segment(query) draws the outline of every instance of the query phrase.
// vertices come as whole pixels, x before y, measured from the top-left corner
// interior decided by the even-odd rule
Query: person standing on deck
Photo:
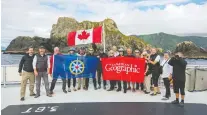
[[[150,93],[151,79],[151,70],[149,70],[149,65],[148,61],[147,61],[150,56],[149,55],[146,51],[142,53],[141,58],[144,58],[145,60],[145,71],[144,86],[144,92],[145,94],[149,94]]]
[[[179,104],[182,106],[184,106],[185,89],[185,83],[186,79],[185,72],[187,64],[187,63],[183,58],[183,54],[181,52],[177,52],[179,53],[176,53],[174,57],[172,57],[168,63],[170,65],[173,67],[172,77],[173,79],[173,84],[174,92],[176,96],[176,100],[172,101],[172,104]],[[181,94],[181,102],[179,103],[179,95],[180,94]],[[180,89],[180,93],[179,94],[179,92]]]
[[[55,87],[56,82],[59,76],[61,77],[63,84],[62,85],[62,89],[64,93],[67,93],[66,88],[66,79],[65,75],[66,77],[65,73],[57,72],[59,73],[53,73],[54,56],[57,55],[62,55],[60,52],[58,47],[55,47],[54,49],[54,53],[50,58],[50,70],[49,75],[53,75],[51,76],[53,77],[50,89],[50,94],[53,94],[53,91]]]
[[[81,82],[82,84],[83,89],[86,89],[85,82],[85,78],[78,78],[78,90],[82,89],[81,88]],[[86,55],[86,53],[84,52],[86,52],[84,47],[82,47],[79,49],[79,53],[76,55],[80,57],[80,58],[84,58]]]
[[[121,48],[117,51],[119,51],[119,56],[117,57],[124,57],[124,50],[125,49]],[[117,83],[118,83],[118,87],[117,92],[121,91],[122,88],[121,83],[122,81],[120,80],[118,80]],[[125,81],[123,81],[123,86],[124,92],[125,94],[126,92],[127,86],[127,82]]]
[[[116,80],[110,80],[110,88],[106,91],[113,91],[115,88]],[[110,50],[108,56],[109,58],[113,58],[114,57],[114,53],[113,50]]]
[[[154,92],[150,95],[153,96],[154,96],[161,93],[160,92],[158,85],[158,80],[160,75],[159,71],[160,63],[160,57],[157,53],[157,51],[154,47],[151,51],[150,60],[149,58],[148,63],[151,65],[152,69],[151,67],[152,71],[152,77],[154,88]]]
[[[127,48],[127,55],[124,57],[134,57],[134,55],[132,53],[132,49],[131,48]],[[131,90],[130,82],[128,82],[128,86],[127,90]],[[135,92],[135,89],[133,84],[133,88],[132,91]]]
[[[140,86],[142,91],[144,90],[144,84],[142,83],[136,83],[136,90],[140,90],[139,89]],[[133,51],[135,52],[135,58],[141,58],[140,51],[138,50]],[[135,84],[133,82],[133,88]]]
[[[95,51],[91,48],[89,48],[89,53],[85,55],[87,56],[90,56],[95,57],[94,52]],[[89,84],[89,78],[85,78],[85,82],[86,90],[88,90]],[[97,90],[97,84],[96,77],[94,77],[93,80],[94,89]]]
[[[108,57],[106,53],[105,54],[103,49],[100,49],[99,55],[96,57],[100,59],[97,69],[97,73],[98,81],[99,86],[98,89],[101,89],[101,78],[104,78],[102,76],[103,72],[102,65],[101,60],[102,62],[102,58],[104,58]],[[103,86],[105,90],[106,88],[106,80],[103,80]]]
[[[68,76],[68,92],[71,92],[70,85],[71,87],[71,79],[73,79],[73,90],[76,91],[77,91],[76,88],[76,78],[72,78]],[[75,52],[77,50],[74,48],[70,48],[68,52],[69,56],[77,56]]]
[[[33,66],[34,72],[36,79],[36,93],[37,93],[35,97],[36,98],[38,98],[40,95],[40,91],[41,79],[42,77],[45,85],[46,93],[46,94],[48,97],[52,97],[50,93],[49,88],[48,75],[50,68],[50,62],[49,57],[45,54],[45,50],[44,46],[40,46],[39,49],[39,54],[36,55],[33,60]]]
[[[170,59],[169,54],[170,53],[166,52],[164,54],[164,59],[161,63],[162,69],[161,79],[162,77],[163,79],[166,90],[166,92],[164,98],[161,99],[163,100],[168,100],[171,95],[170,90],[170,80],[172,77],[172,66],[168,64],[168,63]]]
[[[26,87],[28,79],[29,79],[30,86],[29,87],[30,92],[30,96],[35,96],[36,94],[34,92],[34,88],[35,80],[33,67],[32,65],[33,59],[35,55],[32,53],[34,52],[32,47],[29,47],[28,49],[28,53],[22,57],[22,58],[19,65],[19,69],[18,71],[20,76],[22,76],[21,85],[21,93],[20,95],[21,99],[19,100],[24,101],[25,99],[25,95]],[[23,68],[23,73],[22,71]]]

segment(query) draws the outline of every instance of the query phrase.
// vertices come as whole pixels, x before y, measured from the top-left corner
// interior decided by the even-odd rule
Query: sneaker
[[[152,93],[149,95],[154,96],[158,95],[156,94],[158,93]]]
[[[76,88],[73,88],[74,91],[77,91]]]
[[[19,100],[24,101],[26,99],[23,97]]]
[[[67,91],[65,90],[62,91],[65,93],[67,93]]]
[[[41,96],[40,95],[37,95],[33,98],[37,98]]]
[[[34,93],[32,94],[29,95],[31,96],[35,96],[37,94]]]
[[[71,89],[69,87],[68,92],[71,92]]]
[[[174,104],[179,104],[179,101],[175,100],[170,103]]]
[[[122,90],[118,88],[116,91],[118,92]]]
[[[47,94],[48,97],[52,97],[52,95],[51,94]]]
[[[184,102],[181,101],[179,104],[181,107],[184,107]]]
[[[165,97],[164,97],[160,100],[169,100],[169,98]]]
[[[135,89],[133,87],[132,92],[135,92]]]

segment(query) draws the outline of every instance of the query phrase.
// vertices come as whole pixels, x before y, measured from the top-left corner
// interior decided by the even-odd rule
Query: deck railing
[[[21,77],[19,76],[18,69],[18,65],[1,65],[1,84],[5,87],[7,86],[5,85],[20,84],[21,82]],[[188,64],[187,69],[191,68],[192,69],[196,69],[194,70],[199,69],[207,69],[207,65],[189,65]],[[49,81],[51,82],[52,77],[51,79],[49,76]],[[58,80],[58,82],[61,82],[61,80]],[[207,76],[207,72],[206,70],[206,74]]]

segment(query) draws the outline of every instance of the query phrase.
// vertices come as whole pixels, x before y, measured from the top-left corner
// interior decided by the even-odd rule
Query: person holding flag
[[[66,77],[65,73],[62,73],[62,71],[55,71],[54,73],[53,69],[54,63],[60,63],[58,62],[54,62],[55,55],[62,55],[60,52],[58,47],[55,47],[54,49],[54,53],[50,58],[50,70],[49,75],[52,75],[52,79],[53,77],[50,89],[50,94],[51,94],[55,93],[53,91],[55,87],[56,82],[59,76],[60,77],[61,77],[63,85],[62,83],[62,89],[64,93],[67,93],[66,88]],[[63,67],[63,63],[58,64],[60,65],[60,68],[65,69]]]
[[[99,57],[99,63],[97,68],[97,72],[98,82],[99,86],[98,89],[101,89],[101,80],[103,72],[102,64],[102,60],[100,59],[108,57],[106,53],[103,52],[105,51],[101,48],[99,51],[99,53],[97,57],[98,59]],[[103,86],[105,90],[106,88],[106,80],[103,80]]]
[[[70,85],[71,87],[71,79],[73,79],[73,90],[76,91],[77,91],[76,88],[76,78],[74,78],[68,77],[68,92],[71,92]],[[77,56],[75,52],[77,50],[74,48],[70,48],[68,52],[68,55],[71,56]]]
[[[131,48],[127,48],[127,55],[124,57],[134,57],[132,53],[132,49]],[[131,90],[130,82],[128,82],[128,86],[127,90]],[[135,89],[133,84],[133,88],[132,91],[135,92]]]
[[[113,91],[115,87],[116,81],[117,80],[110,80],[110,88],[106,91]],[[108,56],[109,58],[113,58],[114,56],[114,51],[112,50],[110,50]]]
[[[83,89],[86,89],[85,82],[85,78],[78,78],[78,90],[82,89],[81,88],[81,82],[82,84]],[[82,47],[79,49],[79,53],[76,55],[79,56],[80,58],[84,58],[86,56],[85,49],[86,48]]]
[[[119,53],[118,57],[124,57],[124,50],[125,49],[121,48],[117,50],[119,51]],[[121,80],[119,80],[117,81],[118,85],[118,89],[116,90],[117,92],[121,91],[122,87],[121,86]],[[123,85],[124,93],[126,93],[127,86],[126,81],[123,81]]]
[[[85,55],[88,56],[95,57],[94,52],[95,51],[91,48],[89,48],[89,53]],[[85,89],[88,90],[89,84],[89,78],[85,78]],[[94,77],[93,80],[94,89],[97,90],[97,86],[96,77]]]
[[[136,83],[136,90],[139,90],[139,87],[141,87],[141,90],[144,90],[144,84],[142,83]],[[134,53],[135,51],[135,58],[140,58],[141,57],[140,52],[139,50],[135,50]],[[135,84],[133,82],[133,88]]]

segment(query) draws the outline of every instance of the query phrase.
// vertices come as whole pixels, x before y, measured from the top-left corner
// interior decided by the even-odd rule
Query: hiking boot
[[[26,99],[23,97],[19,100],[24,101]]]

